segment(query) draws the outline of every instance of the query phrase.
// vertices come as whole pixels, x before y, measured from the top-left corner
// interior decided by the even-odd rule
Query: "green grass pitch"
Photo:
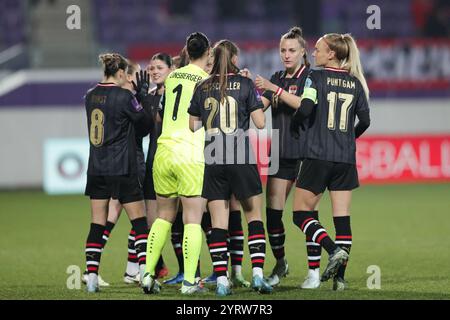
[[[347,273],[349,289],[344,292],[332,292],[331,281],[323,284],[319,290],[307,291],[297,288],[307,273],[304,235],[291,223],[291,197],[283,217],[287,235],[286,250],[290,273],[272,295],[265,296],[256,294],[247,289],[236,289],[229,299],[450,299],[450,184],[428,184],[424,185],[400,185],[364,186],[354,192],[352,210],[353,247]],[[101,276],[112,284],[96,295],[87,295],[82,284],[81,290],[67,288],[66,282],[69,275],[65,272],[71,264],[84,268],[84,246],[90,219],[88,198],[81,196],[49,196],[39,192],[0,192],[0,299],[183,299],[176,287],[164,286],[160,296],[145,296],[138,287],[124,284],[122,278],[126,263],[129,222],[124,213],[112,234],[102,257]],[[324,226],[334,235],[329,199],[326,195],[320,206],[320,218]],[[368,289],[367,280],[371,274],[367,274],[367,268],[372,265],[380,266],[381,274],[381,289]],[[172,274],[177,271],[175,256],[169,242],[162,252]],[[204,245],[201,260],[202,276],[207,276],[211,271],[210,257]],[[251,271],[247,245],[245,248],[243,272],[249,280]],[[274,263],[269,245],[264,273],[269,274]],[[216,299],[213,289],[207,295],[189,299]],[[326,265],[327,254],[322,255],[322,268]]]

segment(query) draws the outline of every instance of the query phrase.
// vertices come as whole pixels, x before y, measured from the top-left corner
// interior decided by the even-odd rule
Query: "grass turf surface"
[[[286,230],[286,253],[290,268],[290,273],[272,295],[259,295],[247,289],[235,289],[231,299],[450,299],[450,184],[430,184],[426,185],[406,185],[364,186],[354,192],[352,210],[353,245],[346,277],[350,288],[342,293],[331,291],[332,281],[325,283],[317,290],[302,290],[298,288],[307,273],[307,267],[304,235],[292,224],[291,202],[290,198],[283,218]],[[68,265],[76,265],[84,269],[84,246],[90,222],[89,200],[82,196],[49,196],[39,192],[0,192],[0,299],[216,299],[213,287],[207,295],[186,298],[178,293],[178,286],[164,286],[160,295],[144,295],[138,287],[124,284],[122,278],[125,269],[127,253],[127,240],[130,224],[124,213],[113,231],[102,257],[101,276],[112,285],[96,295],[87,295],[82,284],[81,290],[71,290],[66,287]],[[367,267],[375,264],[381,268],[381,290],[369,290],[366,283],[369,276]],[[323,197],[320,209],[320,221],[334,235],[328,195]],[[163,255],[172,276],[177,270],[176,261],[171,245],[167,242]],[[202,276],[208,276],[212,269],[207,248],[204,244],[201,258]],[[251,268],[246,244],[243,268],[245,277],[250,280]],[[269,244],[264,273],[269,274],[274,263]],[[325,267],[328,256],[325,251],[322,256],[322,268]]]

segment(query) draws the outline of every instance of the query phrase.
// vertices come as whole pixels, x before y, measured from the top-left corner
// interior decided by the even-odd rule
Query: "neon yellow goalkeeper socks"
[[[201,250],[202,240],[202,230],[200,224],[186,224],[184,227],[183,252],[184,262],[184,280],[188,281],[188,282],[193,284],[195,281],[195,276],[197,268],[199,258]]]
[[[155,276],[155,268],[160,257],[163,248],[167,240],[169,233],[171,229],[172,223],[158,217],[154,222],[149,233],[147,243],[147,258],[145,272]]]

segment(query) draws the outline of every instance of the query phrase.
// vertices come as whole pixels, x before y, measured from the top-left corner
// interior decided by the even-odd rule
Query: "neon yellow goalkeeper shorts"
[[[153,175],[155,190],[156,194],[166,197],[176,197],[183,196],[188,197],[197,196],[201,196],[202,192],[204,171],[203,150],[201,150],[201,155],[196,159],[187,152],[167,147],[163,144],[158,144],[153,164]]]

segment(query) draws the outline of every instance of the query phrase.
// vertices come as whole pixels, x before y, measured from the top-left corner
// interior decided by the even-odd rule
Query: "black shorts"
[[[124,204],[143,200],[142,184],[138,175],[134,174],[135,175],[109,176],[98,176],[88,175],[86,184],[85,195],[90,196],[91,199],[118,199],[121,204]]]
[[[300,168],[301,160],[295,159],[285,159],[281,158],[280,160],[279,158],[279,167],[278,172],[272,175],[269,175],[269,178],[277,178],[285,180],[293,181],[297,178],[299,169]]]
[[[352,190],[359,187],[358,175],[356,165],[345,163],[340,163],[314,159],[306,159],[302,162],[296,185],[299,188],[305,189],[312,192],[317,195],[324,192],[326,188],[331,191],[343,191]]]
[[[143,187],[144,199],[147,200],[156,200],[156,193],[154,187],[153,176],[152,171],[152,167],[150,164],[146,164],[146,168],[145,175],[143,182]]]
[[[262,186],[260,177],[256,165],[252,164],[244,164],[238,165],[235,164],[231,165],[205,165],[202,197],[203,197],[209,200],[229,200],[232,194],[234,194],[237,200],[243,200],[262,193]]]

